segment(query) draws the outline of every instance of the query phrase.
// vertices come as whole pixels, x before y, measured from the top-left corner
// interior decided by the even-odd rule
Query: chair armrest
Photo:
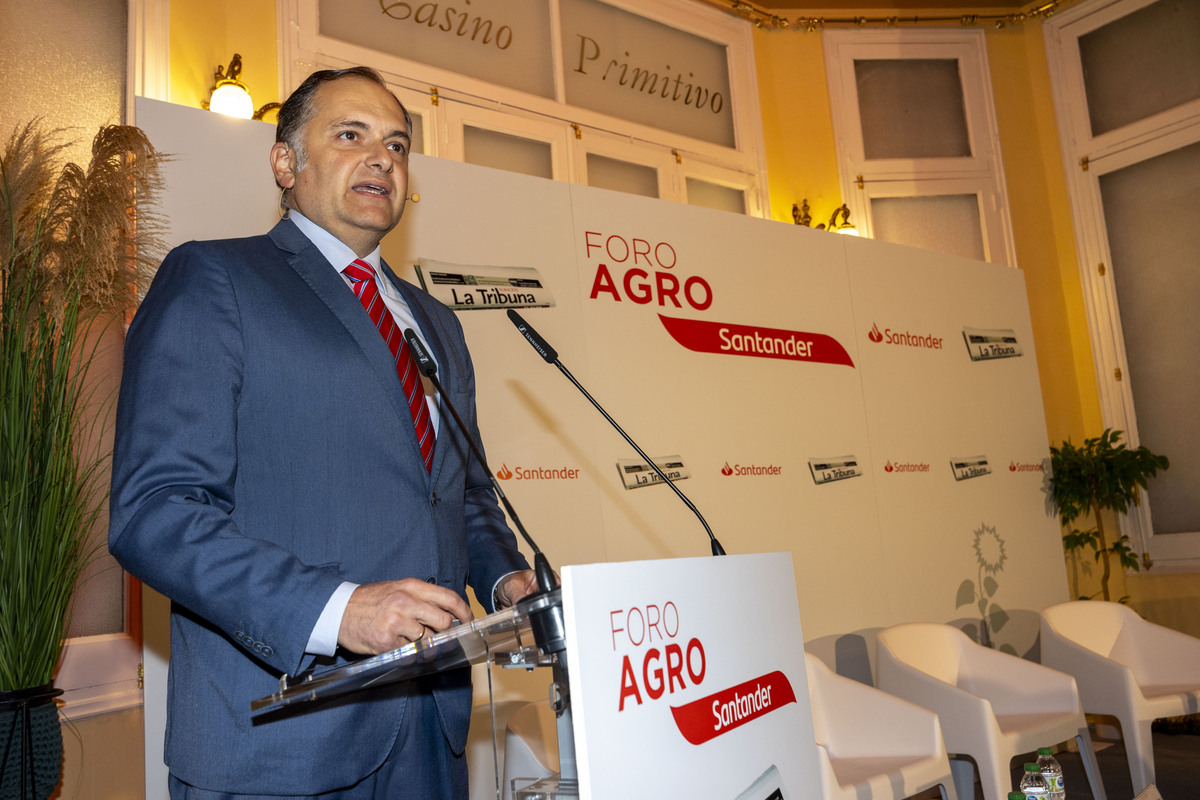
[[[995,716],[990,702],[984,698],[932,676],[900,660],[889,651],[885,645],[877,649],[878,686],[885,691],[933,712],[938,716],[947,748],[955,747],[951,742],[977,738],[978,732],[996,728]]]
[[[832,757],[839,758],[918,755],[933,755],[938,749],[936,715],[928,710],[888,693],[842,676],[830,675],[822,679],[818,684],[825,721],[826,746]]]
[[[1118,641],[1121,651],[1114,652],[1120,662],[1131,667],[1138,683],[1143,686],[1166,685],[1200,685],[1200,640],[1175,630],[1139,619],[1136,623],[1128,624]]]
[[[1135,697],[1140,691],[1131,668],[1096,652],[1059,633],[1043,618],[1041,624],[1041,657],[1044,665],[1074,676],[1085,710],[1094,713],[1116,713],[1121,697]]]
[[[1033,713],[1055,711],[1070,712],[1080,710],[1075,680],[1070,675],[1037,663],[986,648],[976,646],[965,649],[963,667],[960,671],[959,684],[961,688],[990,699],[995,710],[1002,714]]]

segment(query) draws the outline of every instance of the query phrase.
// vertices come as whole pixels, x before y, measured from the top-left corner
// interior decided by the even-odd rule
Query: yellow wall
[[[240,53],[243,59],[242,81],[248,86],[256,108],[280,100],[278,83],[275,4],[273,0],[250,0],[199,2],[195,0],[171,0],[169,28],[170,73],[169,84],[171,102],[199,108],[208,98],[214,83],[213,76],[217,65],[227,67],[234,53]]]
[[[777,31],[756,30],[754,38],[756,65],[764,127],[764,144],[768,166],[768,185],[770,197],[770,217],[778,221],[792,222],[792,205],[808,200],[815,225],[827,219],[842,203],[835,153],[835,142],[828,94],[822,41],[819,35]]]
[[[1100,431],[1102,422],[1073,232],[1041,25],[1036,23],[989,31],[986,38],[992,84],[1019,266],[1025,272],[1049,436],[1052,443]]]

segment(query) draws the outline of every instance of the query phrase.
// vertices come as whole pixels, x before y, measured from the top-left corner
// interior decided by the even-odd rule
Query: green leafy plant
[[[100,509],[92,501],[100,463],[81,463],[76,446],[82,388],[78,378],[87,371],[87,358],[76,354],[79,330],[78,307],[72,296],[60,320],[40,307],[37,280],[27,271],[23,274],[9,268],[0,281],[0,392],[4,398],[0,421],[0,560],[5,585],[0,597],[0,691],[49,684],[59,654],[63,625],[71,593],[88,559],[87,535]]]
[[[1148,480],[1169,467],[1168,457],[1154,453],[1144,446],[1132,450],[1120,441],[1123,432],[1106,429],[1099,437],[1085,439],[1082,447],[1075,447],[1069,439],[1060,446],[1051,448],[1051,496],[1065,531],[1063,535],[1064,550],[1070,553],[1090,547],[1097,562],[1102,563],[1101,593],[1104,600],[1110,600],[1111,559],[1116,558],[1123,567],[1136,571],[1141,568],[1125,534],[1110,542],[1101,512],[1108,511],[1123,514],[1140,502],[1140,489],[1146,488]],[[1075,521],[1090,515],[1096,526],[1083,530],[1070,527]]]
[[[61,163],[64,150],[56,132],[45,132],[36,121],[14,131],[0,158],[0,693],[50,684],[59,661],[73,590],[97,546],[90,535],[106,500],[105,469],[108,454],[98,453],[88,438],[93,422],[85,408],[90,404],[88,375],[98,331],[105,325],[119,324],[135,300],[136,274],[161,252],[158,220],[134,211],[135,201],[151,199],[159,186],[159,157],[139,129],[107,125],[95,136],[89,168]]]

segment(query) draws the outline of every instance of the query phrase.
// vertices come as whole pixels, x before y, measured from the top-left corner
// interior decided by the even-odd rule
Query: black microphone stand
[[[537,648],[552,659],[554,697],[553,706],[556,715],[560,765],[557,797],[578,796],[578,778],[573,734],[566,646],[565,620],[559,582],[546,557],[525,528],[488,465],[484,454],[436,377],[436,365],[412,329],[408,328],[403,333],[418,370],[431,381],[474,455],[489,477],[496,495],[517,529],[534,554],[534,570],[538,584],[538,591],[515,603],[518,611],[529,619]]]

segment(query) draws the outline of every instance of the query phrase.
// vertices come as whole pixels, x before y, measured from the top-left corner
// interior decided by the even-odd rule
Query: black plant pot
[[[62,691],[48,684],[30,689],[0,692],[0,800],[45,800],[55,791],[61,778],[63,746],[57,705],[54,700]]]

